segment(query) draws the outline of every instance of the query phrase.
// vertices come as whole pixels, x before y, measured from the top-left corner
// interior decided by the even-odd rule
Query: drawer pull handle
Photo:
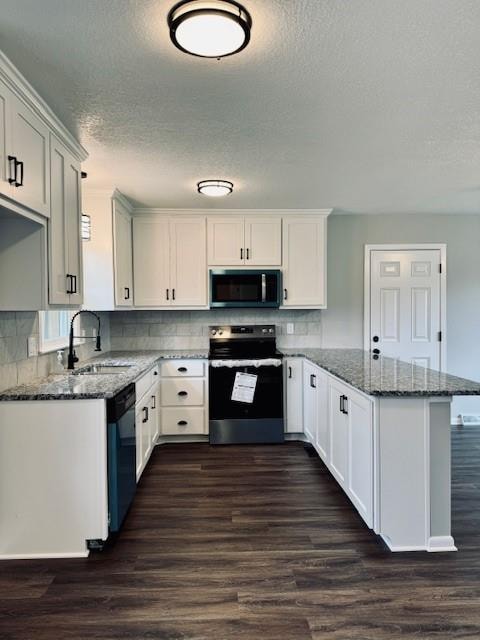
[[[188,395],[188,392],[186,391],[179,391],[178,394],[178,396],[184,397]]]
[[[177,422],[178,426],[185,426],[189,423],[185,420],[181,420]]]
[[[179,367],[178,370],[178,371],[183,373],[186,372],[187,372],[187,367],[181,366],[183,367]]]
[[[146,423],[147,422],[149,418],[149,414],[148,407],[143,407],[142,412],[143,410],[144,416],[142,420],[142,423]]]

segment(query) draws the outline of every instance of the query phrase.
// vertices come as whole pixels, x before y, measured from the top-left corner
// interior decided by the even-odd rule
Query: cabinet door
[[[328,466],[330,458],[330,438],[329,429],[328,400],[328,376],[322,370],[318,370],[317,389],[317,420],[316,429],[315,448],[322,459]]]
[[[284,307],[309,307],[320,308],[326,305],[326,216],[293,217],[283,218],[283,251]]]
[[[144,467],[144,463],[142,451],[143,433],[144,429],[143,428],[146,423],[142,422],[145,418],[145,412],[142,405],[138,405],[136,408],[136,417],[135,421],[136,437],[136,478],[138,483]]]
[[[348,495],[369,527],[373,527],[373,409],[372,402],[360,394],[350,391],[348,394],[345,409],[348,413],[348,448],[349,452]]]
[[[11,127],[11,112],[12,104],[15,98],[13,94],[4,83],[0,81],[0,193],[12,198],[14,197],[14,188],[8,179],[13,178],[13,164],[8,160],[8,156],[12,154]]]
[[[221,217],[215,218],[208,218],[208,264],[225,266],[240,265],[245,263],[244,221],[244,217],[231,217],[225,218]]]
[[[286,360],[285,378],[286,382],[286,431],[288,433],[302,433],[304,429],[303,422],[303,358],[290,358]]]
[[[344,490],[347,491],[348,463],[348,415],[342,411],[343,407],[345,392],[344,386],[331,379],[329,381],[329,425],[330,447],[330,470]]]
[[[51,214],[48,223],[49,267],[49,300],[50,304],[80,305],[82,301],[82,281],[81,222],[80,168],[79,164],[61,143],[52,136],[51,141],[50,173],[51,177]]]
[[[153,216],[133,218],[133,254],[134,276],[134,300],[136,306],[170,306],[171,302],[170,279],[170,255],[169,224],[168,219]]]
[[[73,275],[73,284],[69,298],[70,304],[80,305],[83,300],[83,279],[81,225],[81,172],[80,165],[64,148],[65,168],[65,231],[67,250],[67,274]]]
[[[152,452],[157,440],[160,430],[161,411],[160,406],[160,385],[158,382],[152,389],[150,396],[151,417],[150,438],[150,453]]]
[[[207,306],[207,275],[206,252],[206,219],[202,217],[188,219],[179,217],[170,219],[170,283],[172,291],[172,305],[193,307],[198,306]]]
[[[114,269],[115,291],[115,305],[129,307],[133,305],[133,278],[132,255],[132,223],[130,215],[119,202],[113,199],[113,224],[114,246]]]
[[[282,223],[281,218],[263,217],[256,217],[245,219],[245,264],[257,266],[280,266],[282,263]]]
[[[304,405],[304,432],[309,442],[314,446],[316,438],[316,430],[318,418],[317,413],[318,409],[317,396],[318,374],[318,367],[306,361],[303,367]]]
[[[49,304],[69,304],[70,298],[69,291],[73,290],[73,281],[71,277],[67,278],[68,268],[68,263],[66,235],[66,214],[65,210],[66,198],[66,165],[68,161],[63,146],[52,137],[51,158],[51,215],[48,224],[49,268]]]
[[[13,102],[12,113],[12,132],[13,154],[21,164],[17,167],[17,180],[22,184],[15,188],[13,197],[18,202],[47,217],[50,216],[49,154],[49,129],[16,97]]]

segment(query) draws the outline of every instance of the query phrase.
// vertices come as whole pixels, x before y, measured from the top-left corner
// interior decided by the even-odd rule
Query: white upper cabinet
[[[190,307],[203,306],[207,304],[206,238],[206,218],[185,218],[179,217],[170,219],[170,277],[171,299],[172,306],[186,306]]]
[[[46,217],[50,216],[49,153],[49,128],[0,80],[0,193],[19,204],[23,205]]]
[[[244,217],[216,217],[208,219],[208,265],[229,266],[243,265],[245,260],[245,240]]]
[[[292,215],[283,218],[283,280],[284,292],[283,307],[312,308],[326,308],[326,227],[327,215],[304,216],[300,215],[296,216]]]
[[[133,305],[133,276],[132,253],[132,222],[130,213],[126,208],[115,196],[112,200],[113,211],[114,267],[115,295],[115,305],[121,307],[129,307]]]
[[[282,219],[270,216],[268,217],[254,216],[245,220],[245,264],[255,266],[281,266],[282,262]]]
[[[208,218],[208,265],[213,266],[281,266],[282,258],[282,217],[253,215],[245,217],[231,217],[213,216]]]
[[[9,161],[8,157],[11,150],[11,131],[10,120],[11,106],[15,98],[14,94],[10,91],[4,83],[0,81],[0,192],[8,197],[13,198],[14,187],[10,181],[13,179],[14,171],[13,160]]]
[[[138,216],[133,218],[134,301],[136,306],[153,307],[175,306],[180,307],[205,307],[207,303],[207,279],[205,217],[185,218],[170,218],[154,215]]]
[[[134,301],[136,306],[147,306],[154,307],[170,305],[170,252],[169,219],[158,216],[153,215],[149,216],[133,218],[133,254],[134,276]]]
[[[14,157],[15,170],[14,199],[19,203],[47,217],[50,213],[49,164],[49,130],[46,125],[25,106],[22,101],[17,98],[13,101],[11,114],[12,138],[12,150],[10,155]]]
[[[80,230],[81,226],[81,216],[80,165],[62,144],[52,136],[51,141],[51,155],[50,164],[52,180],[51,187],[51,214],[48,222],[49,268],[49,303],[56,305],[64,304],[69,305],[78,305],[82,303],[83,296],[82,291],[82,259]]]

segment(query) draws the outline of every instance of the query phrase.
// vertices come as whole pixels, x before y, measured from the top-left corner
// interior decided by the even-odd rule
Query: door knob
[[[380,350],[378,348],[374,348],[376,349],[373,349],[373,353],[377,355],[380,354]]]
[[[374,335],[372,339],[374,343],[379,342],[379,337],[375,335],[375,337]]]

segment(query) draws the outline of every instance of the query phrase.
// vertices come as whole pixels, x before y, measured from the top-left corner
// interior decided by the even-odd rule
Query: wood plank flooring
[[[480,428],[473,427],[453,430],[453,522],[458,554],[390,554],[366,527],[318,458],[309,456],[301,444],[213,448],[203,444],[158,446],[139,486],[138,494],[124,527],[114,546],[85,560],[25,561],[0,563],[0,640],[160,639],[165,640],[344,640],[480,638]]]

